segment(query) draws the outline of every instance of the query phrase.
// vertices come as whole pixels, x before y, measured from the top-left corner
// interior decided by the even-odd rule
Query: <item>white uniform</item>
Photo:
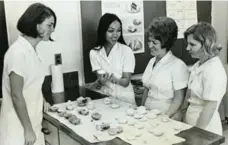
[[[35,133],[37,138],[35,145],[44,145],[44,137],[41,131],[41,124],[43,116],[43,97],[41,89],[45,74],[44,75],[44,70],[40,60],[37,55],[34,49],[28,41],[21,36],[18,37],[18,38],[11,46],[8,50],[5,55],[4,61],[3,78],[2,83],[3,98],[0,117],[0,145],[24,145],[25,142],[24,137],[24,130],[22,125],[19,119],[13,106],[11,95],[10,85],[9,78],[9,73],[14,72],[22,77],[24,81],[23,91],[23,95],[26,103],[28,114],[32,124]]]
[[[191,95],[189,99],[190,104],[187,110],[186,115],[186,121],[187,123],[192,125],[196,125],[201,112],[204,106],[204,101],[207,100],[212,101],[216,101],[217,103],[217,107],[209,123],[206,128],[203,129],[222,135],[222,129],[220,117],[218,112],[218,108],[223,97],[226,91],[226,84],[227,82],[226,73],[220,60],[217,56],[207,61],[200,66],[198,61],[191,69],[191,74],[189,80],[188,87],[191,91]]]
[[[168,111],[169,108],[174,98],[174,91],[177,90],[187,87],[187,84],[189,76],[189,72],[187,67],[184,62],[173,55],[171,51],[170,51],[153,67],[155,61],[155,57],[150,60],[143,74],[142,79],[143,85],[148,88],[149,88],[148,97],[145,103],[145,107],[148,109],[158,109],[164,112]]]
[[[122,77],[122,73],[125,72],[129,72],[133,73],[134,72],[135,64],[135,58],[133,52],[130,47],[127,46],[117,42],[113,47],[109,55],[107,57],[104,47],[99,50],[91,50],[90,53],[90,60],[92,68],[92,71],[100,70],[101,69],[110,74],[114,73],[115,77],[120,78]],[[120,100],[134,104],[135,104],[135,98],[133,88],[130,82],[129,87],[125,87],[111,83],[112,82],[107,82],[107,85],[102,87],[101,91],[112,96],[115,96]]]

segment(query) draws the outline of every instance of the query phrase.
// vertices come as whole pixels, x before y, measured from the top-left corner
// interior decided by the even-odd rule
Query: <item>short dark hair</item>
[[[111,23],[117,20],[120,24],[122,29],[122,23],[120,19],[119,19],[117,15],[109,13],[105,13],[101,18],[99,22],[99,23],[97,31],[97,36],[96,47],[101,47],[98,50],[102,48],[103,47],[105,42],[106,42],[105,36],[108,29]],[[126,44],[125,40],[124,42],[123,33],[121,29],[121,34],[118,40],[119,43],[123,44],[127,45]]]
[[[161,42],[161,46],[162,48],[166,48],[167,52],[172,47],[174,43],[177,39],[178,29],[178,27],[176,23],[172,18],[168,17],[157,17],[155,18],[154,18],[148,28],[149,35],[152,35],[154,38],[155,39],[160,41]]]
[[[51,8],[48,7],[43,4],[39,3],[35,3],[31,5],[30,5],[20,18],[18,21],[17,25],[17,29],[22,33],[26,35],[31,37],[36,38],[39,36],[37,29],[37,24],[41,24],[45,19],[51,16],[55,17],[54,18],[54,28],[55,28],[57,20],[56,16],[54,12]],[[50,40],[52,40],[51,37]]]

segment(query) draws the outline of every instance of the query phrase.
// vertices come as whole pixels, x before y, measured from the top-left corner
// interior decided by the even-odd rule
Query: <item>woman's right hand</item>
[[[24,132],[25,141],[25,145],[33,145],[35,142],[37,138],[36,137],[34,130],[31,128],[27,128],[29,129],[25,129]]]
[[[100,82],[102,86],[106,85],[107,81],[109,81],[109,74],[108,73],[104,73],[106,74],[99,75],[99,82]]]

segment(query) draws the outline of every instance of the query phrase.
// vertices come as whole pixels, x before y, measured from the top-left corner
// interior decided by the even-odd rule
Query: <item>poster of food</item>
[[[102,15],[106,13],[113,13],[117,15],[121,20],[123,25],[122,28],[124,39],[128,46],[132,49],[134,53],[142,53],[145,51],[144,40],[144,18],[143,11],[144,13],[143,6],[143,2],[142,0],[132,1],[107,1],[103,0],[101,1]]]

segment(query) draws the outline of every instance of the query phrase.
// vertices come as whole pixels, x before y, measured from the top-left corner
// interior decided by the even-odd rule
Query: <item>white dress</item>
[[[108,57],[103,46],[100,50],[91,50],[90,53],[90,60],[92,68],[92,71],[101,70],[101,69],[110,74],[114,74],[117,78],[121,78],[123,73],[124,72],[128,72],[133,73],[135,68],[135,58],[133,52],[130,47],[127,46],[117,42],[113,47]],[[116,96],[119,100],[134,104],[135,104],[135,98],[132,84],[130,83],[128,87],[125,87],[111,83],[112,82],[107,82],[107,85],[102,87],[101,91],[111,96]]]
[[[37,138],[37,140],[34,145],[45,145],[43,133],[41,132],[41,128],[42,128],[41,124],[43,117],[43,97],[41,89],[43,81],[45,76],[43,67],[40,60],[35,51],[28,41],[21,36],[19,36],[17,40],[12,44],[6,53],[4,58],[4,62],[3,77],[2,83],[3,98],[0,117],[0,145],[24,145],[25,142],[24,137],[24,130],[22,125],[17,115],[12,102],[9,78],[9,73],[14,72],[22,77],[24,81],[23,91],[23,95],[26,103],[28,114],[33,128]]]
[[[191,94],[189,99],[188,100],[190,104],[187,110],[186,115],[186,123],[193,125],[196,125],[201,112],[204,106],[204,101],[207,100],[212,101],[216,101],[217,103],[217,107],[209,123],[206,128],[202,128],[204,129],[217,134],[222,135],[222,129],[221,120],[218,112],[218,108],[223,97],[226,91],[226,89],[227,79],[225,70],[219,58],[217,56],[207,61],[200,66],[198,61],[191,69],[191,73],[188,84],[188,88],[191,90]]]
[[[189,72],[187,67],[183,61],[173,55],[171,51],[170,51],[153,67],[155,61],[155,57],[152,58],[149,62],[143,74],[142,79],[143,85],[148,88],[149,88],[148,97],[146,100],[145,105],[146,108],[151,110],[152,109],[158,109],[162,111],[164,113],[168,110],[174,98],[174,91],[177,90],[182,89],[187,87],[188,80],[189,76]]]

